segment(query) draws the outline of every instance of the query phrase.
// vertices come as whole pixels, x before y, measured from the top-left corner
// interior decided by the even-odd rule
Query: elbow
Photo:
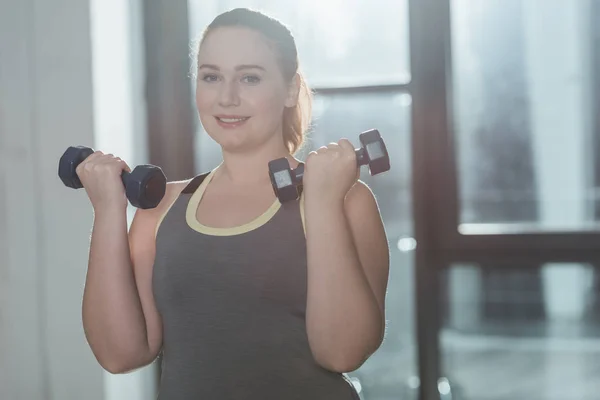
[[[152,363],[156,357],[151,357],[145,353],[142,357],[138,354],[130,354],[103,358],[96,356],[98,362],[103,369],[113,375],[126,374],[146,366]]]
[[[111,357],[103,357],[95,356],[99,364],[104,370],[113,375],[124,374],[133,369],[134,369],[132,361],[128,361],[120,357],[119,358]]]
[[[349,373],[355,371],[361,367],[366,361],[373,354],[374,350],[352,351],[344,350],[342,349],[334,354],[330,353],[326,355],[319,356],[315,356],[315,359],[321,367],[330,371],[338,373]]]
[[[150,364],[153,361],[139,360],[131,360],[129,361],[122,360],[116,361],[108,362],[110,361],[100,362],[101,367],[109,373],[114,375],[125,374],[129,373],[146,366]]]
[[[100,364],[104,370],[111,374],[115,375],[124,374],[128,372],[133,368],[127,368],[124,364],[112,363],[100,363]]]
[[[372,354],[376,352],[382,343],[383,337],[373,341],[370,345],[364,346],[359,346],[355,349],[349,348],[330,349],[327,353],[323,352],[320,354],[313,354],[316,361],[321,367],[330,371],[338,373],[349,373],[357,370],[370,358]]]
[[[324,357],[316,358],[317,363],[323,368],[332,372],[339,373],[349,373],[359,369],[368,357],[359,357],[355,356],[346,353],[342,353],[337,356]]]

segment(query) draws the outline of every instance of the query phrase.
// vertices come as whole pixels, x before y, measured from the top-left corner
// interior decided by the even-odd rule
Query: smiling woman
[[[234,9],[218,15],[205,31],[198,45],[195,98],[199,119],[208,136],[219,146],[222,159],[217,166],[184,182],[170,182],[161,204],[153,210],[137,210],[129,234],[131,261],[140,302],[129,300],[131,314],[128,323],[89,318],[89,310],[85,318],[91,346],[103,366],[117,374],[148,364],[163,352],[159,398],[272,399],[357,400],[359,395],[343,373],[358,369],[380,346],[385,328],[385,297],[389,265],[387,241],[377,203],[370,189],[358,179],[355,148],[346,138],[310,153],[305,163],[301,196],[283,203],[275,196],[268,171],[269,161],[284,157],[294,169],[301,163],[294,155],[302,145],[310,116],[311,94],[300,73],[295,40],[287,27],[267,15],[246,9]],[[86,310],[93,309],[94,281],[87,286]],[[98,334],[102,326],[123,325],[122,332]],[[128,350],[118,350],[115,343],[126,336],[129,340]]]

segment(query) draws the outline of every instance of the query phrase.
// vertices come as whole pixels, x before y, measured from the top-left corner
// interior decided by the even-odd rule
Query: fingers
[[[346,152],[350,152],[354,153],[355,151],[354,146],[348,139],[344,138],[343,138],[338,141],[338,143],[339,147]]]
[[[348,139],[344,138],[336,142],[332,142],[327,145],[322,146],[312,151],[307,154],[307,159],[316,155],[324,154],[335,155],[345,155],[351,158],[355,156],[355,149],[352,143]]]
[[[95,151],[78,165],[75,172],[79,175],[83,172],[90,173],[94,171],[109,170],[113,170],[132,172],[126,162],[110,153],[106,154],[100,151]]]
[[[117,166],[123,170],[125,170],[129,172],[131,172],[130,168],[129,167],[126,162],[119,157],[116,157],[112,154],[108,154],[102,157],[98,158],[97,157],[95,164],[98,165],[114,165],[116,169]]]
[[[333,142],[329,143],[327,146],[323,146],[318,150],[327,151],[331,150],[334,151],[338,151],[346,153],[353,152],[354,152],[354,147],[352,143],[347,139],[345,138],[341,138],[337,143]]]
[[[75,173],[76,171],[77,175],[81,177],[82,172],[86,170],[89,170],[89,165],[94,163],[98,158],[103,156],[104,154],[100,151],[96,151],[87,157],[81,162],[79,164],[76,168]]]

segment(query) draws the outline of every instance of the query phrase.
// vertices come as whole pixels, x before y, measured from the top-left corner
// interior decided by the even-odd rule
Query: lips
[[[234,123],[244,121],[248,119],[249,117],[242,116],[228,115],[219,115],[214,117],[221,122],[230,123]]]
[[[234,128],[239,126],[245,123],[250,117],[235,115],[216,115],[215,118],[217,122],[221,127],[228,128]]]

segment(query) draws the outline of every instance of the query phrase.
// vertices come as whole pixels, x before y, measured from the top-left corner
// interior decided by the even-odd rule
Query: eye
[[[261,79],[259,76],[253,75],[246,75],[248,76],[244,76],[242,79],[245,83],[252,84],[256,84],[260,83]]]
[[[204,74],[201,79],[206,82],[215,82],[217,81],[219,77],[217,75],[213,74]]]

